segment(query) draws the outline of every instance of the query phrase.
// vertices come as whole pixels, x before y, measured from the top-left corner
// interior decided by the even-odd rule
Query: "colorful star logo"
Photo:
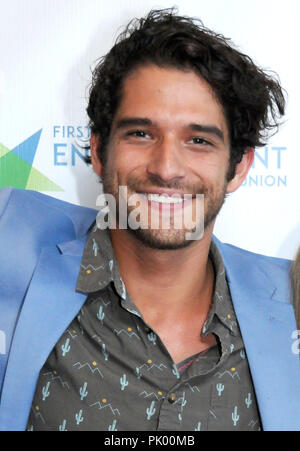
[[[29,190],[42,191],[65,191],[53,182],[39,171],[33,167],[32,167],[38,146],[42,130],[42,129],[11,150],[4,145],[0,143],[0,189],[7,186]]]

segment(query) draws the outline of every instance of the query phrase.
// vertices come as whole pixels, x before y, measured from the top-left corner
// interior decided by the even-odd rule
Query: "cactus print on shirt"
[[[77,289],[89,293],[85,304],[64,333],[50,354],[40,373],[26,430],[78,431],[261,431],[261,424],[246,354],[227,285],[224,266],[216,246],[212,242],[210,254],[215,270],[216,280],[212,306],[202,331],[204,335],[214,333],[217,339],[217,345],[176,365],[158,335],[145,323],[141,314],[130,297],[122,280],[112,248],[109,233],[95,228],[88,239],[82,260]]]

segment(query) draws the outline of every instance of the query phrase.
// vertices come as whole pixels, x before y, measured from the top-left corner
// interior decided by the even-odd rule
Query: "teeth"
[[[180,197],[171,197],[166,195],[152,194],[148,194],[147,197],[149,201],[158,202],[164,204],[176,204],[183,203],[183,199]]]

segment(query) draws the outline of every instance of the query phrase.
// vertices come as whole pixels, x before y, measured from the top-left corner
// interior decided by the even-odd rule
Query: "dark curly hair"
[[[203,78],[212,88],[222,106],[227,121],[231,145],[229,180],[234,176],[236,166],[241,160],[246,148],[264,146],[269,133],[273,130],[277,131],[279,120],[285,110],[285,97],[277,77],[269,75],[255,64],[250,58],[237,50],[229,39],[206,28],[199,19],[178,16],[174,8],[160,10],[153,10],[144,18],[132,20],[118,38],[109,53],[101,58],[94,70],[87,112],[89,116],[91,131],[101,137],[101,145],[99,151],[100,160],[104,165],[106,160],[106,148],[114,116],[122,98],[122,88],[127,76],[139,66],[151,63],[163,67],[172,67],[185,70],[192,70]]]

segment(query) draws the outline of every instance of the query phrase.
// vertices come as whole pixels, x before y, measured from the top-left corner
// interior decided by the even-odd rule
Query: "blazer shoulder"
[[[272,267],[274,266],[285,269],[291,265],[291,260],[278,257],[269,256],[262,254],[257,253],[243,249],[229,243],[223,243],[214,236],[214,241],[221,253],[237,259],[245,263],[251,264],[260,264]]]
[[[19,216],[19,219],[28,219],[28,211],[25,213],[23,208],[25,204],[31,217],[32,218],[38,218],[37,222],[40,228],[45,222],[45,226],[50,225],[51,219],[56,218],[58,220],[64,217],[68,219],[73,226],[75,232],[75,236],[79,237],[85,234],[92,223],[95,219],[97,211],[93,209],[72,204],[41,193],[36,191],[29,190],[15,189],[8,187],[0,190],[0,219],[9,205],[13,205],[10,214],[14,214]],[[34,226],[34,221],[32,221],[32,226]]]
[[[228,250],[228,251],[237,256],[250,263],[258,263],[274,266],[272,265],[285,268],[291,264],[291,260],[279,257],[275,257],[257,253],[240,248],[231,244],[226,243],[222,245]]]
[[[268,286],[275,287],[279,298],[283,299],[290,303],[291,295],[291,282],[290,271],[292,262],[287,259],[269,256],[249,251],[230,244],[225,244],[214,238],[214,241],[221,253],[229,280],[239,281],[244,284],[255,289],[264,291]]]

